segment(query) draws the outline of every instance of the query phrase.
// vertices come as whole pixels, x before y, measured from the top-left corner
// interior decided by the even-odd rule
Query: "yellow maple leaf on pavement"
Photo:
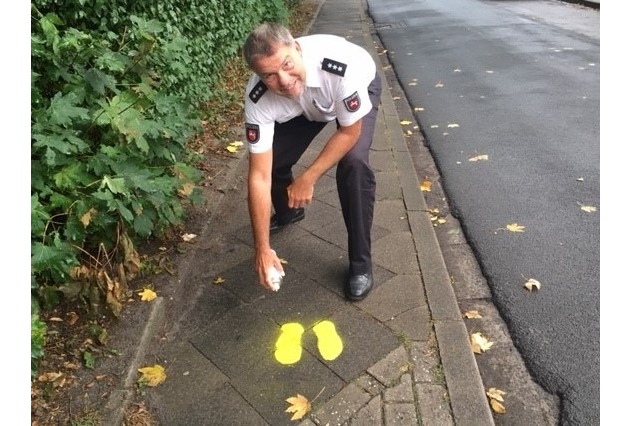
[[[490,405],[492,409],[495,413],[501,414],[505,414],[506,411],[504,406],[498,401],[494,399],[490,399]]]
[[[422,181],[419,186],[420,190],[424,192],[431,192],[431,189],[432,183],[430,180],[426,179]]]
[[[138,370],[142,375],[137,381],[148,386],[153,387],[157,386],[162,383],[163,383],[166,378],[165,370],[160,364],[154,364],[156,365],[140,368]]]
[[[490,349],[494,343],[487,340],[487,338],[482,335],[483,334],[478,332],[470,335],[470,345],[474,353],[480,354]]]
[[[503,396],[504,394],[505,396],[505,391],[492,387],[493,388],[489,388],[486,392],[486,395],[490,398],[502,402],[504,401]]]
[[[506,226],[507,230],[511,231],[512,232],[524,232],[525,226],[517,224],[518,223],[512,223],[514,224],[509,224]]]
[[[142,301],[150,301],[156,298],[158,296],[157,295],[153,290],[146,288],[142,291],[137,294],[140,295]]]
[[[294,413],[290,420],[298,420],[302,419],[307,412],[311,410],[311,404],[308,399],[298,393],[296,396],[290,397],[285,400],[291,405],[284,412],[290,413]]]

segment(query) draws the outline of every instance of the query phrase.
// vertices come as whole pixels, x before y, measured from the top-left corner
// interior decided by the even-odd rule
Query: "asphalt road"
[[[490,286],[493,298],[533,378],[549,392],[561,397],[562,425],[599,425],[600,315],[600,219],[599,215],[600,161],[600,65],[599,10],[555,1],[405,0],[367,0],[368,10],[409,103],[416,109],[416,116],[440,172],[453,215],[459,219]],[[531,277],[542,284],[539,292],[528,292],[522,285]],[[508,231],[508,224],[519,224],[523,232]]]

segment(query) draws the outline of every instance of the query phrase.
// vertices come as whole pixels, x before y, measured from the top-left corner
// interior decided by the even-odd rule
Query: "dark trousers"
[[[358,141],[353,147],[337,164],[336,175],[337,189],[348,236],[348,251],[351,275],[372,273],[371,254],[371,230],[372,226],[376,184],[374,174],[369,164],[369,151],[372,143],[381,92],[381,82],[378,73],[368,87],[368,92],[373,108],[367,115],[362,118],[361,131]],[[287,188],[293,181],[292,169],[313,140],[328,123],[322,122],[313,122],[301,115],[287,122],[275,124],[273,147],[272,186],[272,203],[278,218],[286,217],[291,214],[288,204]]]

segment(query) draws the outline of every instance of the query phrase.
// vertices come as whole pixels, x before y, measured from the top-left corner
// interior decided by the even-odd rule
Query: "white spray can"
[[[277,292],[280,288],[284,274],[284,273],[281,274],[275,267],[271,266],[267,270],[266,276],[267,280],[271,285],[272,290]]]

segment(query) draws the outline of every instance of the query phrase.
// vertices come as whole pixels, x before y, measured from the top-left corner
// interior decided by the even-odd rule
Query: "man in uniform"
[[[381,85],[374,60],[365,49],[335,35],[311,35],[294,39],[286,27],[273,23],[264,23],[250,33],[244,45],[244,57],[253,74],[247,84],[245,100],[245,128],[249,151],[248,204],[255,246],[255,267],[260,284],[267,289],[273,288],[265,275],[270,266],[282,271],[280,260],[270,246],[269,234],[304,218],[304,206],[312,201],[315,182],[336,163],[336,178],[338,193],[348,236],[349,276],[344,288],[345,296],[352,301],[363,300],[373,287],[371,255],[371,232],[375,194],[375,176],[369,164],[369,154],[381,92]],[[332,120],[336,120],[337,128],[314,161],[296,178],[291,170],[317,134]]]

